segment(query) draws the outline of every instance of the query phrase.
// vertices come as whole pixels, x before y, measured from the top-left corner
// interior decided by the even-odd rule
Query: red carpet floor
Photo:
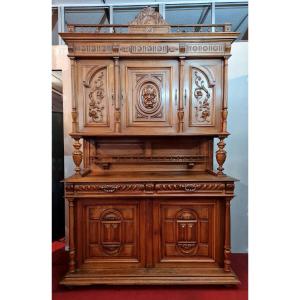
[[[64,249],[64,243],[55,241],[52,245],[52,288],[53,292],[52,299],[55,300],[248,300],[248,254],[232,254],[232,266],[242,284],[236,287],[214,286],[119,286],[111,287],[107,286],[79,287],[75,287],[71,290],[63,286],[59,286],[59,282],[67,270],[67,254]]]

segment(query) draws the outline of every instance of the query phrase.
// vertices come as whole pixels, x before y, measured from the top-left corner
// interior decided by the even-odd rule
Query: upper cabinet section
[[[173,25],[167,24],[158,13],[150,8],[146,8],[128,25],[80,25],[68,24],[69,32],[60,34],[68,46],[71,62],[72,84],[72,103],[73,135],[89,135],[93,136],[110,135],[227,135],[227,67],[230,54],[231,44],[239,34],[231,31],[229,24],[207,25],[188,25],[189,29],[194,28],[193,32],[172,32]],[[116,33],[118,27],[122,28],[122,33]]]
[[[176,99],[176,95],[178,88],[178,62],[170,60],[156,60],[155,64],[150,60],[125,60],[121,62],[121,78],[120,82],[121,88],[122,132],[127,133],[153,134],[176,133]]]

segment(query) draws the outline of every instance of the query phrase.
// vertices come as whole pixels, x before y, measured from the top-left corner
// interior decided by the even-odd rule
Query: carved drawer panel
[[[126,201],[126,204],[110,204],[100,203],[88,205],[83,209],[84,219],[83,241],[84,245],[83,258],[83,263],[95,262],[99,266],[107,264],[108,260],[113,265],[114,261],[117,264],[121,262],[136,265],[142,262],[144,256],[140,248],[142,246],[140,242],[140,237],[143,233],[144,226],[140,220],[142,211],[141,210],[141,204],[138,202],[132,202]]]
[[[222,96],[222,64],[221,60],[187,60],[185,67],[185,96],[186,98],[184,102],[185,110],[185,132],[215,132],[221,129],[221,124]]]
[[[121,61],[121,81],[122,89],[121,94],[123,106],[122,105],[123,115],[123,130],[127,132],[138,132],[145,133],[145,129],[157,127],[160,132],[175,132],[175,113],[176,109],[172,100],[175,96],[173,91],[177,85],[177,67],[176,62],[168,61],[163,61],[157,60],[154,65],[152,61],[145,61],[141,62],[132,60]]]
[[[170,203],[164,202],[156,207],[159,218],[156,226],[161,229],[161,235],[157,239],[159,245],[158,249],[157,262],[162,264],[167,263],[176,266],[176,263],[181,262],[191,263],[214,262],[215,258],[214,248],[215,212],[215,205],[214,201],[200,204],[186,202],[170,201]]]
[[[113,60],[97,60],[88,62],[84,61],[79,61],[77,74],[78,78],[77,84],[79,111],[79,130],[88,131],[97,133],[100,129],[102,132],[112,132],[114,124],[113,103],[114,86],[113,84],[114,80],[113,73]]]

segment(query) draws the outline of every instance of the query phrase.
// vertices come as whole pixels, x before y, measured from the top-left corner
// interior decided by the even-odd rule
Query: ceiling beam
[[[203,24],[206,19],[207,16],[210,11],[211,7],[209,6],[207,7],[205,7],[207,8],[203,10],[201,15],[197,23],[198,24]]]
[[[248,27],[245,32],[241,38],[241,40],[248,40]]]
[[[211,7],[209,6],[204,9],[203,10],[200,17],[199,18],[197,22],[197,24],[203,24],[206,19],[208,14],[210,11]],[[201,27],[198,27],[194,29],[196,30],[194,31],[199,32],[201,28]]]
[[[248,14],[246,14],[242,19],[239,24],[238,24],[234,30],[234,32],[237,32],[247,18],[248,16]]]

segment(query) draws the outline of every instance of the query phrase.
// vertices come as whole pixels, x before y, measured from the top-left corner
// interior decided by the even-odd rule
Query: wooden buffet
[[[60,34],[68,46],[72,75],[72,130],[70,134],[74,140],[73,159],[76,167],[75,174],[65,180],[65,196],[69,204],[69,271],[60,283],[66,285],[114,284],[238,284],[239,280],[230,267],[230,203],[234,196],[234,179],[222,173],[226,155],[224,139],[229,135],[227,131],[227,90],[228,80],[227,69],[231,46],[238,34],[231,31],[230,24],[210,25],[191,25],[194,31],[190,32],[183,26],[169,26],[153,8],[147,7],[129,25],[68,25],[68,32]],[[213,171],[214,137],[219,139],[216,155],[217,171]]]

